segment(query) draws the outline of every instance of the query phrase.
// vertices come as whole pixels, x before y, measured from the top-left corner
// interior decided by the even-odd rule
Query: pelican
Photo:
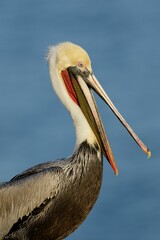
[[[92,208],[98,197],[102,181],[103,159],[103,155],[108,161],[117,176],[118,171],[111,148],[102,123],[91,89],[95,91],[108,105],[137,143],[148,156],[150,156],[150,151],[138,137],[118,111],[113,104],[94,75],[91,66],[91,62],[87,52],[78,45],[69,42],[65,42],[54,46],[50,47],[48,53],[48,62],[51,81],[55,92],[69,112],[73,120],[76,132],[76,143],[73,155],[67,158],[40,164],[29,169],[17,175],[8,182],[0,183],[0,239],[4,240],[8,239],[13,240],[59,240],[63,239],[73,232],[84,220]]]

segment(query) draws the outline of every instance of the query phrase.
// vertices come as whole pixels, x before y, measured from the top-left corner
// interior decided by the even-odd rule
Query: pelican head
[[[69,42],[65,42],[49,48],[48,59],[50,76],[53,87],[56,93],[71,114],[76,130],[76,145],[78,145],[85,140],[92,144],[95,142],[97,142],[103,154],[106,158],[112,167],[115,173],[118,174],[118,171],[111,148],[102,123],[93,95],[91,91],[93,89],[108,105],[117,117],[125,127],[137,143],[142,149],[146,153],[150,156],[150,152],[144,144],[138,137],[134,132],[129,125],[115,107],[102,87],[94,75],[92,69],[91,65],[91,61],[86,51],[79,46],[75,44]]]

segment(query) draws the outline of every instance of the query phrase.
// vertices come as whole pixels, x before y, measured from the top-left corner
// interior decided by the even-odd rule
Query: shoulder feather
[[[16,223],[20,219],[21,219],[25,216],[29,215],[35,208],[40,206],[45,200],[56,196],[59,189],[59,185],[63,177],[63,172],[62,168],[54,166],[56,167],[51,167],[43,170],[37,173],[34,170],[30,175],[27,173],[23,174],[9,182],[0,185],[0,239],[2,239],[9,231],[15,222]]]

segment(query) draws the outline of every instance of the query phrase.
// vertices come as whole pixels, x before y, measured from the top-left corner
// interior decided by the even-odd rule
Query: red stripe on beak
[[[65,84],[67,90],[70,96],[74,102],[78,105],[79,105],[78,103],[77,96],[72,85],[69,74],[67,70],[63,70],[61,73],[61,75]]]

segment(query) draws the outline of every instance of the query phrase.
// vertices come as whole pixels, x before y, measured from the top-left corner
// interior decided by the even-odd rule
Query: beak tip
[[[150,158],[151,156],[151,152],[147,147],[147,153],[148,157],[146,158]]]
[[[118,176],[118,169],[115,173],[116,176]]]
[[[114,172],[117,177],[119,173],[117,168],[118,167],[114,168]]]

